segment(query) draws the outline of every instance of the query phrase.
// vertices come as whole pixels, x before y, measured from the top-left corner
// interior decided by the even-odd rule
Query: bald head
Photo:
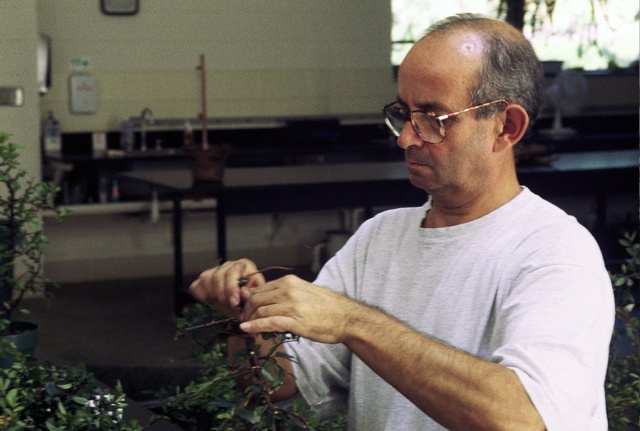
[[[417,62],[445,61],[444,56],[463,72],[470,65],[475,66],[475,72],[469,79],[467,90],[473,104],[480,104],[491,100],[504,99],[520,105],[526,110],[532,122],[537,118],[544,99],[544,78],[541,66],[530,44],[519,30],[504,22],[472,14],[458,14],[440,21],[429,27],[425,35],[414,46],[405,60],[411,62],[415,66]],[[479,117],[491,115],[496,106],[492,106],[477,111]],[[448,50],[441,50],[436,58],[433,54],[437,47],[443,44],[448,44]]]

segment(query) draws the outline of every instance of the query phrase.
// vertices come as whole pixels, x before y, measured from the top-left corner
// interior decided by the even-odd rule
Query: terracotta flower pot
[[[230,146],[224,145],[210,145],[207,150],[199,147],[191,147],[184,149],[189,159],[194,182],[204,182],[208,183],[217,182],[222,182],[224,174],[224,170],[226,161],[230,152]]]

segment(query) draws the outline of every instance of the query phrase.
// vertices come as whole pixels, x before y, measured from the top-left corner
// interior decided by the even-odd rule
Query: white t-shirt
[[[524,188],[516,198],[484,217],[465,224],[445,228],[427,229],[419,227],[431,202],[420,207],[386,211],[367,221],[339,252],[323,268],[315,283],[380,308],[416,329],[485,360],[500,364],[514,370],[550,431],[607,430],[604,382],[614,318],[614,306],[611,284],[599,249],[593,237],[571,216]],[[301,340],[286,346],[299,362],[293,364],[299,391],[321,417],[326,417],[348,404],[350,430],[440,430],[444,429],[373,372],[343,345],[328,345]]]

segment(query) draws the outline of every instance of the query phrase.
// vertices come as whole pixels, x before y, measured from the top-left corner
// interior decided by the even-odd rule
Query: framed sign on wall
[[[71,75],[69,80],[70,90],[70,109],[72,113],[81,114],[92,114],[96,112],[97,106],[97,79],[92,75],[81,73]]]

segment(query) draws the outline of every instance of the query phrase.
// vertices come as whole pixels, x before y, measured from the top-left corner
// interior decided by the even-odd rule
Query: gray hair
[[[423,39],[436,34],[449,34],[464,28],[476,32],[483,40],[486,46],[482,65],[470,90],[473,105],[501,99],[521,105],[530,117],[529,128],[538,117],[544,101],[544,76],[541,65],[529,41],[516,29],[507,23],[475,14],[459,14],[441,20],[429,27]],[[496,113],[500,106],[491,105],[475,111],[478,118],[486,118]]]

